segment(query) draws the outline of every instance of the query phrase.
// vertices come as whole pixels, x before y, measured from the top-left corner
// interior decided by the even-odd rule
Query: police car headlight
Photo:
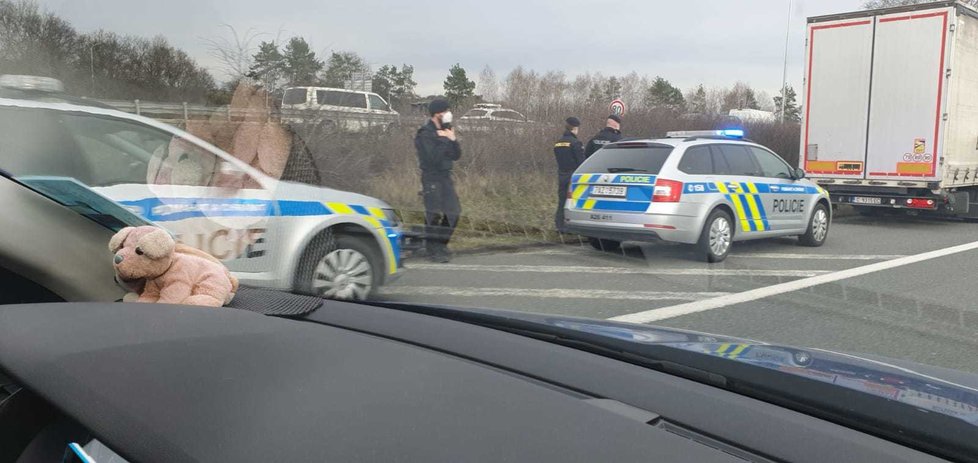
[[[386,220],[396,227],[400,226],[402,222],[398,214],[395,210],[391,209],[382,209],[385,216]]]

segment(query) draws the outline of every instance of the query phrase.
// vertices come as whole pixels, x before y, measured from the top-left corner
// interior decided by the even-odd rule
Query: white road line
[[[868,254],[817,254],[795,253],[737,253],[735,250],[728,258],[733,260],[745,258],[752,259],[760,258],[769,259],[788,259],[811,260],[887,260],[905,257],[907,255],[879,254],[880,255]],[[530,251],[524,251],[509,253],[513,255],[546,255],[569,256],[581,256],[580,251],[576,248],[572,250],[564,249],[554,249]],[[606,254],[613,257],[616,254]]]
[[[876,263],[812,277],[787,282],[710,299],[609,318],[610,320],[636,323],[647,323],[695,313],[707,311],[760,299],[823,284],[917,263],[954,254],[978,249],[978,241],[969,243]]]
[[[728,258],[736,259],[745,258],[791,259],[816,260],[888,260],[906,257],[906,255],[848,255],[826,254],[806,254],[800,253],[796,254],[782,253],[752,253],[738,254],[734,251]]]
[[[677,269],[673,268],[611,267],[565,266],[502,265],[437,264],[415,263],[409,263],[406,268],[420,270],[486,272],[511,273],[563,273],[617,274],[698,276],[748,276],[809,277],[829,273],[825,270],[778,270],[693,268]]]
[[[731,294],[724,292],[687,292],[625,291],[570,289],[551,288],[547,289],[519,288],[479,288],[471,287],[467,288],[432,286],[391,286],[381,288],[378,294],[385,297],[408,296],[443,296],[466,297],[523,297],[546,298],[644,300],[695,300],[706,299]]]

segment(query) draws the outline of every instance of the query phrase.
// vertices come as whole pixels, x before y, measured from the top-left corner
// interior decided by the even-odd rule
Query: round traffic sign
[[[620,116],[624,116],[626,108],[624,103],[621,99],[615,98],[611,103],[609,108],[611,113]]]

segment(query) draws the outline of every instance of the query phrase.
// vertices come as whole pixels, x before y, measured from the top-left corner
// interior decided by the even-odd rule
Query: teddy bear
[[[220,261],[202,251],[176,242],[165,230],[152,226],[124,227],[110,239],[109,248],[114,254],[113,262],[117,281],[129,290],[139,292],[137,302],[153,302],[220,307],[230,302],[237,290],[238,282]],[[123,299],[129,302],[133,298],[128,295]]]

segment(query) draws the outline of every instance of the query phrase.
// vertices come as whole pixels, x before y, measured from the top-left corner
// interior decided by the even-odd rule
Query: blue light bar
[[[742,129],[724,129],[722,130],[687,131],[673,131],[667,132],[666,137],[671,138],[705,137],[716,137],[743,138],[746,132]]]

